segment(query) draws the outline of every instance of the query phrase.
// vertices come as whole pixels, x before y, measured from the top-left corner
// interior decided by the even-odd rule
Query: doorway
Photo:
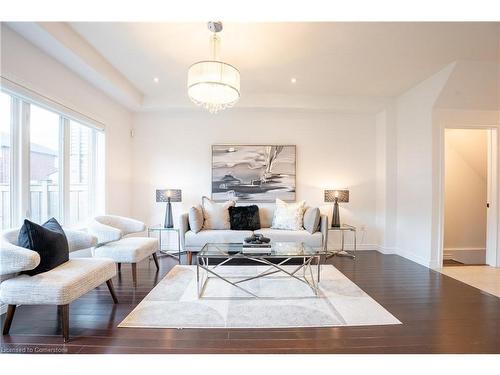
[[[477,128],[446,128],[444,136],[444,210],[443,266],[487,265],[489,196],[491,193],[492,149],[491,145],[493,134],[493,129]]]

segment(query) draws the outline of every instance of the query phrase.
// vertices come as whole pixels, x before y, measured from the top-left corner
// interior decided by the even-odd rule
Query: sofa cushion
[[[268,228],[264,228],[259,230],[254,231],[255,234],[261,234],[271,239],[272,242],[302,242],[310,246],[315,247],[322,247],[322,232],[316,232],[311,234],[307,231],[303,229],[301,230],[285,230]]]
[[[248,230],[208,230],[204,229],[197,233],[195,233],[191,230],[185,233],[185,243],[186,249],[202,247],[207,243],[243,243],[244,239],[251,236],[253,232]]]
[[[136,263],[141,261],[158,250],[158,241],[156,238],[140,237],[126,237],[117,241],[108,243],[108,244],[98,247],[94,251],[94,255],[97,257],[105,257],[113,259],[116,263]]]
[[[188,217],[189,225],[190,229],[194,231],[196,233],[200,231],[203,228],[204,220],[202,207],[199,205],[195,206],[192,206],[189,210]]]
[[[256,230],[261,228],[260,222],[259,211],[258,206],[254,205],[246,206],[229,207],[230,220],[230,224],[231,230]]]
[[[51,270],[69,260],[69,248],[66,236],[62,228],[55,218],[51,218],[41,226],[28,220],[24,220],[24,223],[19,232],[18,239],[18,246],[35,251],[40,255],[40,263],[32,270],[22,271],[29,275],[34,275]]]
[[[115,276],[116,272],[116,267],[113,261],[109,259],[85,258],[72,259],[57,267],[47,272],[40,273],[34,276],[22,275],[3,281],[0,285],[0,300],[6,304],[49,304],[62,305],[67,304]]]
[[[312,234],[318,230],[318,228],[320,221],[320,211],[318,208],[314,207],[309,207],[305,210],[304,214],[303,223],[304,227],[308,232]]]
[[[235,201],[229,201],[221,203],[217,203],[209,198],[204,196],[202,199],[202,203],[204,219],[203,229],[221,230],[225,230],[230,229],[230,223],[229,212],[228,208],[235,205]]]

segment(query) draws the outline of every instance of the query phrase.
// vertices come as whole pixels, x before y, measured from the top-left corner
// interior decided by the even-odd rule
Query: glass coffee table
[[[270,248],[245,248],[242,243],[207,244],[196,255],[198,298],[202,298],[209,278],[218,278],[246,293],[250,297],[261,298],[256,294],[244,286],[249,281],[277,274],[294,279],[309,286],[317,297],[319,292],[321,249],[316,249],[302,243],[282,242],[273,242]],[[223,267],[235,262],[238,260],[246,260],[261,266],[264,265],[268,267],[254,275],[250,276],[246,275],[226,277],[221,272]]]

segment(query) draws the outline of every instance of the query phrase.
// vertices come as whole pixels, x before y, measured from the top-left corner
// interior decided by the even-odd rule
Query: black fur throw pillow
[[[260,223],[259,210],[258,206],[254,205],[248,206],[239,206],[229,207],[230,222],[230,226],[231,230],[257,230],[261,228]]]

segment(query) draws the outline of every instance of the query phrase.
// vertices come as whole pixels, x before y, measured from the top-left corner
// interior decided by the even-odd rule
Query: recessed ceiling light
[[[158,77],[154,77],[153,80],[155,83],[159,83],[159,78]]]
[[[291,78],[291,83],[294,84],[297,82],[296,78],[294,77]]]

